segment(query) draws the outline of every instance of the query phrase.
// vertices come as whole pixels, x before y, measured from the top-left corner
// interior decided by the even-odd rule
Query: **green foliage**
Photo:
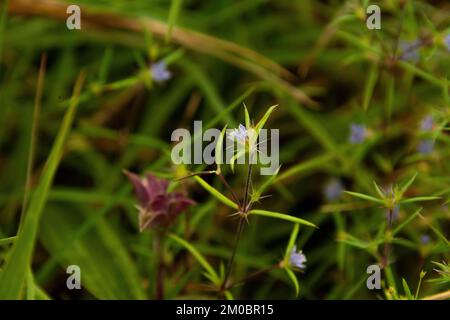
[[[47,201],[49,191],[51,187],[58,166],[63,154],[63,149],[70,131],[78,102],[78,97],[85,77],[81,74],[76,84],[70,106],[65,115],[61,126],[43,171],[41,180],[30,202],[29,207],[25,213],[25,217],[17,238],[14,242],[12,249],[7,258],[6,267],[0,274],[0,299],[17,299],[21,297],[22,291],[27,275],[30,271],[32,259],[40,217]]]
[[[9,0],[0,2],[0,299],[154,299],[158,293],[158,267],[164,268],[164,298],[333,299],[448,299],[450,247],[448,224],[450,196],[450,81],[450,53],[443,39],[449,34],[448,1],[378,1],[382,11],[382,30],[367,30],[365,8],[371,1],[256,0],[234,1],[164,1],[78,0],[82,10],[82,30],[68,30],[57,0],[23,1]],[[171,181],[169,191],[182,192],[197,202],[163,230],[160,250],[155,247],[161,230],[138,231],[137,198],[122,173],[123,168],[141,174],[149,172]],[[259,176],[259,165],[236,165],[235,161],[249,149],[235,155],[230,166],[219,161],[225,152],[226,131],[242,123],[249,129],[280,129],[280,166],[273,176]],[[176,128],[192,129],[193,120],[203,120],[203,131],[210,128],[221,130],[215,164],[173,165],[171,133]],[[382,291],[366,290],[367,265],[382,265]],[[80,265],[82,290],[65,290],[66,268],[72,264]],[[149,72],[150,64],[163,60],[173,77],[160,83]],[[307,256],[307,268],[298,271],[289,264],[294,245]],[[366,129],[361,143],[350,143],[350,124],[360,124]],[[404,44],[416,41],[417,60],[404,57]],[[343,190],[329,190],[329,181],[340,181]],[[77,81],[80,70],[86,70],[86,86]],[[44,71],[38,63],[45,54],[48,62]],[[203,138],[193,133],[192,146]],[[433,124],[423,126],[428,116]]]

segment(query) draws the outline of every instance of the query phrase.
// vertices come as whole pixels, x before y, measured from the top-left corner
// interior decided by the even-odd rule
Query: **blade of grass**
[[[33,116],[29,151],[24,194],[22,205],[21,213],[19,226],[22,226],[25,213],[28,203],[31,190],[31,181],[34,161],[35,151],[38,141],[39,122],[41,110],[41,102],[44,88],[45,74],[47,59],[45,53],[41,58],[39,73],[38,77]]]
[[[288,276],[294,285],[296,296],[298,296],[299,295],[300,287],[299,283],[297,278],[292,270],[286,267],[284,269],[286,272]]]
[[[358,198],[366,200],[373,202],[382,204],[383,202],[382,200],[365,194],[354,192],[348,191],[344,191],[345,193]]]
[[[172,33],[173,29],[176,24],[179,15],[181,10],[182,4],[182,0],[172,0],[171,3],[168,20],[167,27],[167,31],[165,35],[165,40],[166,44],[170,43],[172,37]]]
[[[169,234],[169,237],[186,249],[192,254],[205,270],[207,273],[211,278],[216,285],[220,285],[220,279],[218,275],[213,268],[209,263],[201,254],[196,248],[186,241],[174,234]]]
[[[379,72],[378,71],[378,65],[375,63],[373,63],[370,69],[369,73],[367,77],[366,84],[364,91],[363,108],[366,111],[368,108],[370,101],[372,97],[373,93],[378,77]]]
[[[48,195],[50,189],[58,166],[63,154],[63,150],[72,125],[78,103],[78,99],[85,77],[85,73],[81,72],[76,82],[71,100],[71,104],[64,117],[62,124],[47,161],[39,184],[30,201],[30,205],[26,212],[23,221],[23,225],[19,230],[18,239],[14,244],[8,257],[4,271],[0,275],[0,299],[20,299],[28,268],[31,266],[31,260],[38,230],[39,220],[46,203]]]
[[[194,176],[194,179],[207,191],[213,196],[221,202],[226,205],[234,209],[238,210],[238,205],[224,195],[216,189],[210,185],[204,180],[200,177],[198,176]]]
[[[311,227],[318,228],[316,225],[306,220],[289,215],[270,211],[257,209],[253,209],[248,212],[250,214],[258,215],[272,218],[284,220],[299,224],[306,225]]]

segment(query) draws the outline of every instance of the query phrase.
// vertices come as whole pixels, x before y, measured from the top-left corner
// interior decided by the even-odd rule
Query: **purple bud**
[[[139,221],[140,231],[157,227],[167,227],[184,211],[195,202],[178,192],[166,192],[170,181],[157,178],[151,174],[148,174],[143,178],[131,172],[125,171],[125,174],[133,185],[138,201],[137,207],[139,211]]]

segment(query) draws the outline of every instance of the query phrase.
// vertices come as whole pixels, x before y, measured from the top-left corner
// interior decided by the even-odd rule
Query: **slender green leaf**
[[[402,279],[402,283],[404,291],[406,295],[409,300],[414,300],[414,298],[406,281],[403,277]]]
[[[286,267],[284,269],[286,272],[289,278],[292,282],[294,284],[296,296],[298,296],[298,295],[300,291],[300,286],[297,278],[294,272],[290,269]]]
[[[244,149],[240,149],[230,160],[230,166],[233,173],[234,171],[234,167],[236,160],[243,156],[245,156],[246,150]]]
[[[173,27],[175,26],[182,6],[182,0],[172,0],[170,9],[169,14],[168,23],[167,33],[166,31],[165,40],[168,44],[171,40]]]
[[[208,262],[195,247],[186,241],[176,235],[171,233],[169,237],[175,241],[190,252],[192,254],[205,270],[210,277],[210,278],[216,285],[220,285],[220,279],[218,275],[213,268]]]
[[[221,202],[226,205],[234,209],[238,210],[238,205],[224,195],[219,191],[210,185],[204,180],[200,177],[198,176],[194,176],[194,179],[207,191],[213,196]]]
[[[395,235],[411,222],[415,217],[419,215],[422,210],[422,208],[420,208],[417,210],[410,216],[398,226],[396,227],[392,233],[393,237]]]
[[[292,249],[294,246],[298,235],[299,229],[300,224],[295,224],[291,233],[290,238],[288,244],[286,248],[285,255],[285,261],[289,261]]]
[[[363,106],[364,110],[367,110],[370,102],[370,100],[373,94],[373,91],[377,81],[379,72],[378,71],[378,65],[374,63],[373,63],[369,71],[369,73],[367,77],[366,84],[364,91],[364,95]]]
[[[269,108],[259,122],[256,124],[255,129],[255,130],[257,134],[258,135],[260,131],[264,126],[266,122],[270,116],[271,114],[275,109],[278,105],[274,105]]]
[[[418,174],[419,173],[415,173],[406,183],[402,186],[400,191],[402,195],[405,193],[412,184],[416,178]]]
[[[251,126],[251,122],[248,110],[244,102],[245,121],[245,126],[247,129],[248,130]]]
[[[278,174],[281,167],[281,166],[276,169],[276,171],[256,190],[252,196],[252,202],[258,201],[263,193],[275,180]]]
[[[318,228],[317,226],[310,222],[306,220],[289,215],[270,211],[257,209],[249,210],[249,214],[253,214],[272,218],[284,220],[299,224],[306,225],[311,227]]]
[[[441,197],[431,196],[425,196],[421,197],[418,197],[408,198],[400,201],[400,203],[412,203],[424,201],[428,201],[437,200],[441,199]]]
[[[382,200],[365,194],[355,192],[347,191],[343,191],[346,193],[352,196],[362,199],[377,203],[383,203],[383,201]]]
[[[380,197],[380,198],[384,198],[386,196],[382,190],[375,181],[373,181],[374,187]]]
[[[31,261],[36,239],[40,217],[46,203],[49,191],[51,187],[55,174],[63,153],[66,140],[69,134],[72,123],[75,115],[75,111],[78,104],[78,98],[84,79],[84,73],[82,73],[77,80],[70,106],[65,115],[62,124],[44,168],[41,179],[26,211],[22,226],[8,258],[4,271],[0,275],[0,299],[20,299],[28,268],[31,266]]]
[[[216,173],[216,174],[220,174],[221,173],[221,169],[220,165],[224,163],[222,156],[223,152],[223,142],[227,126],[225,125],[221,132],[221,133],[216,144],[215,151],[215,161],[217,166]]]

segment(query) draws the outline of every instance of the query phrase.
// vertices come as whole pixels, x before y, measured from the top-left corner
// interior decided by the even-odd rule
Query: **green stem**
[[[246,218],[240,217],[239,220],[237,228],[236,236],[233,248],[232,254],[230,260],[228,264],[227,271],[221,286],[221,291],[223,291],[226,287],[227,282],[231,272],[233,266],[236,253],[238,245],[243,229],[244,223],[244,219]]]
[[[225,289],[233,266],[236,253],[238,246],[242,233],[244,226],[244,221],[246,217],[248,211],[249,205],[247,204],[249,191],[251,177],[252,169],[252,162],[250,158],[245,188],[244,201],[241,209],[242,213],[240,216],[236,234],[235,242],[233,248],[232,254],[230,259],[225,277],[221,286],[221,293]]]
[[[387,239],[384,245],[384,249],[383,266],[386,268],[389,262],[390,243]],[[388,219],[387,234],[391,231],[392,227],[393,209],[389,209]]]
[[[248,169],[247,177],[246,182],[245,191],[243,204],[243,208],[244,212],[243,213],[247,214],[249,206],[249,202],[248,204],[247,201],[250,202],[248,199],[250,183],[251,179],[252,169],[252,155],[250,158],[250,163]]]

